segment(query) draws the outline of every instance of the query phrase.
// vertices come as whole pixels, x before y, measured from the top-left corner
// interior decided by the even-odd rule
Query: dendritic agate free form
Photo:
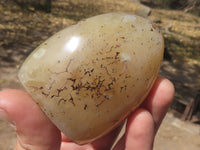
[[[156,78],[162,61],[164,42],[161,34],[151,21],[137,16],[123,13],[108,13],[87,19],[69,27],[55,34],[34,50],[26,60],[20,69],[19,76],[20,80],[26,89],[44,112],[58,128],[72,140],[79,144],[83,144],[94,140],[110,131],[115,127],[133,110],[144,100],[151,88]]]

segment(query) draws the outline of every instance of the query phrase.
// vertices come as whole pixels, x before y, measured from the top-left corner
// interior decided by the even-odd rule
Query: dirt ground
[[[200,149],[200,129],[199,125],[192,124],[188,122],[184,122],[177,118],[173,116],[173,114],[169,112],[165,118],[160,128],[156,137],[154,146],[154,150],[198,150]]]
[[[70,5],[62,0],[58,0],[56,4],[53,3],[52,13],[48,14],[41,12],[30,12],[26,10],[22,11],[19,7],[12,3],[5,5],[4,0],[0,1],[0,62],[0,90],[10,88],[19,89],[23,89],[17,77],[18,70],[27,55],[44,40],[54,33],[76,22],[82,18],[105,12],[121,11],[130,12],[133,10],[131,2],[110,0],[112,1],[104,0],[98,1],[95,6],[91,3],[86,5],[83,3],[79,4],[73,3],[74,8],[69,7]],[[185,104],[191,102],[195,97],[198,89],[200,89],[200,17],[178,10],[168,10],[153,8],[150,17],[160,28],[163,33],[165,40],[165,46],[169,53],[170,59],[163,61],[160,73],[159,74],[168,78],[174,83],[176,90],[174,101],[178,101]],[[155,140],[154,150],[200,150],[200,125],[189,122],[181,121],[180,118],[181,114],[172,108],[171,108],[161,126]],[[15,132],[6,121],[0,118],[0,150],[12,150],[15,142],[16,136]],[[65,8],[68,8],[67,13]]]

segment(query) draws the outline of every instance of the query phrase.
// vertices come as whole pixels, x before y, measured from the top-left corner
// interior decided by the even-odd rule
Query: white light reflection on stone
[[[64,46],[64,50],[69,52],[72,53],[76,50],[78,46],[80,41],[80,37],[75,36],[71,38]]]

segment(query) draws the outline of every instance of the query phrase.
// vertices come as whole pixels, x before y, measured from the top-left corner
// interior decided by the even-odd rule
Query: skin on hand
[[[14,124],[17,134],[17,141],[15,146],[15,150],[28,150],[26,149],[35,150],[91,150],[109,150],[113,144],[123,124],[108,134],[101,138],[89,144],[84,145],[80,146],[76,144],[71,141],[56,128],[51,122],[44,114],[37,105],[27,93],[19,90],[8,89],[0,92],[0,113],[10,122]],[[169,80],[159,77],[156,81],[150,92],[148,96],[141,106],[129,115],[126,127],[126,130],[124,135],[115,146],[113,150],[139,150],[149,150],[153,149],[153,144],[156,133],[161,123],[174,96],[174,86]]]

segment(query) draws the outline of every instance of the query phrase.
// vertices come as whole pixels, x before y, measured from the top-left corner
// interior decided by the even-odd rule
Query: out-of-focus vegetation
[[[170,9],[183,10],[185,12],[189,12],[194,14],[200,16],[200,1],[198,0],[140,0],[145,3],[146,2],[151,3],[151,6],[156,6],[160,8]]]
[[[15,3],[23,9],[29,10],[30,11],[34,10],[34,9],[43,11],[49,13],[51,12],[51,0],[38,0],[40,1],[32,0],[13,0]]]
[[[136,13],[136,5],[131,1],[141,1],[141,3],[151,8],[151,15],[147,17],[152,20],[160,29],[163,34],[165,41],[165,48],[168,52],[170,56],[170,61],[164,61],[161,68],[160,75],[169,79],[174,83],[176,91],[175,96],[175,101],[187,103],[191,102],[197,94],[197,91],[200,87],[200,7],[200,0],[38,0],[0,0],[0,89],[10,88],[23,89],[17,79],[18,68],[29,54],[31,52],[41,43],[55,33],[62,29],[74,24],[79,20],[103,13],[110,12],[121,12]],[[185,134],[171,138],[168,125],[167,123],[166,131],[164,134],[164,144],[167,138],[174,139],[174,142],[169,149],[181,149],[174,147],[174,143],[180,143],[189,142],[185,140],[181,141],[177,140],[180,137],[185,137]],[[0,134],[3,139],[0,144],[0,150],[2,145],[5,146],[10,136],[3,137],[6,134]],[[191,138],[191,136],[187,136],[192,146],[195,144],[192,142],[199,138]],[[44,8],[45,2],[50,1],[48,8]],[[7,123],[6,126],[2,129],[7,129]],[[10,146],[9,142],[6,147]],[[179,130],[174,133],[179,133]]]

